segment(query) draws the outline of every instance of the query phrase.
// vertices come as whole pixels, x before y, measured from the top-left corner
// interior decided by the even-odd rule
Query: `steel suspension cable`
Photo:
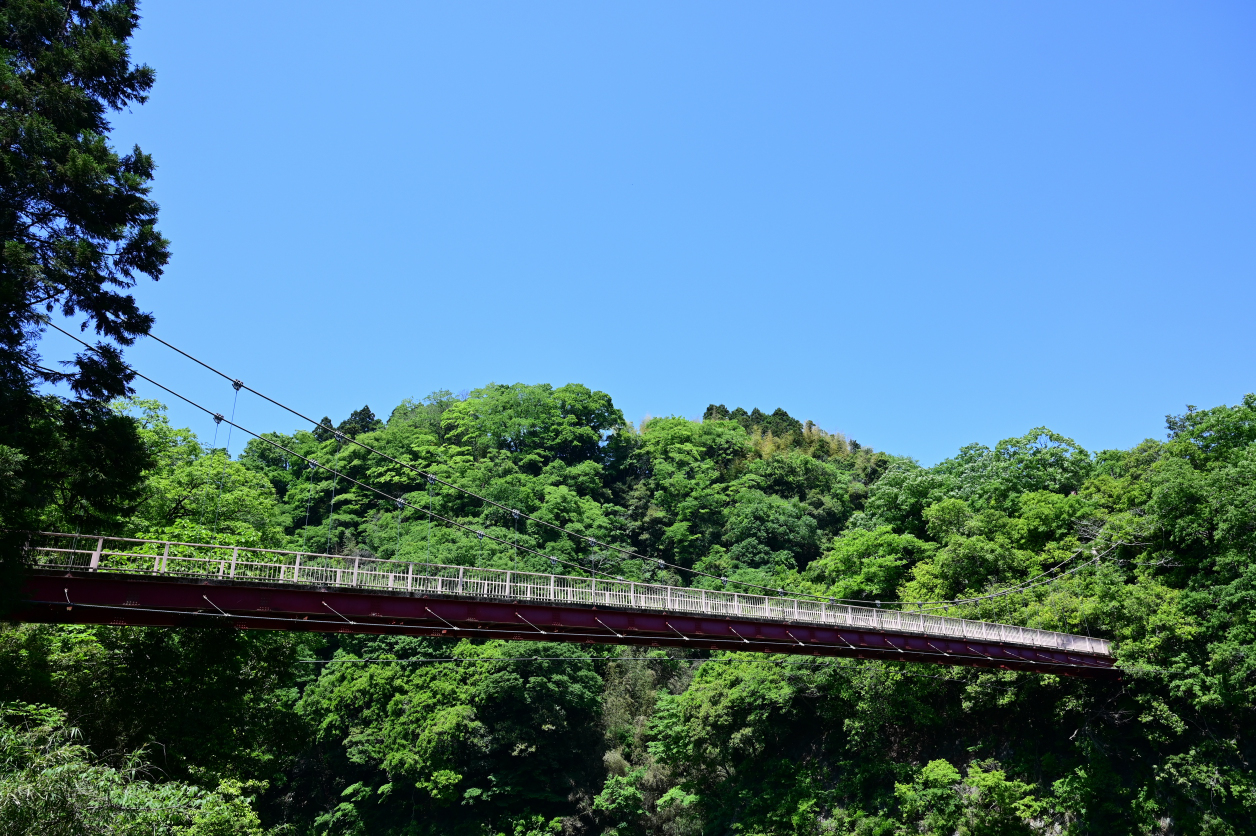
[[[309,423],[335,434],[338,438],[424,477],[429,483],[438,482],[466,495],[510,513],[514,519],[515,540],[519,518],[542,525],[589,544],[591,548],[602,546],[631,559],[638,559],[682,572],[719,581],[727,588],[730,582],[728,578],[654,558],[608,543],[600,542],[543,519],[538,518],[481,495],[361,442],[274,399],[244,384],[205,362],[150,333],[150,337],[181,355],[223,378],[239,384],[248,391]],[[930,601],[885,601],[870,599],[840,598],[804,592],[791,593],[798,596],[823,601],[881,605],[912,605],[919,607],[924,605],[957,606],[1009,595],[1037,585],[1032,582],[1054,571],[1057,566],[1029,579],[1012,588],[981,596]],[[784,595],[784,590],[735,580],[731,584],[741,587],[777,595]],[[1066,563],[1077,556],[1079,551],[1059,565]]]
[[[311,424],[334,434],[339,440],[346,441],[426,478],[430,482],[438,482],[464,494],[505,511],[510,511],[516,520],[521,517],[595,546],[600,545],[629,558],[650,562],[697,576],[718,580],[726,586],[731,583],[741,587],[781,596],[786,592],[782,589],[733,580],[699,570],[670,563],[659,558],[652,558],[612,544],[599,542],[542,519],[527,514],[441,478],[435,474],[400,460],[344,434],[334,427],[326,425],[250,387],[203,361],[150,333],[149,336],[163,345],[221,377]],[[821,601],[880,605],[885,604],[958,606],[1010,595],[1041,584],[1027,584],[982,596],[931,601],[884,601],[869,599],[839,598],[812,593],[800,592],[792,593],[798,597],[815,599]],[[126,365],[136,375],[204,411],[209,410],[145,376],[133,367]],[[523,550],[595,575],[600,574],[594,569],[585,570],[582,566],[558,560],[536,550],[516,545]],[[52,323],[46,324],[91,349],[95,347]],[[244,432],[287,452],[285,447],[241,427]],[[429,512],[429,523],[435,517],[469,531],[469,527]],[[346,479],[391,499],[390,495],[345,476]],[[312,461],[292,451],[288,452],[307,461]],[[330,472],[336,472],[315,462],[314,464]],[[485,535],[498,542],[506,542],[490,535]],[[1048,570],[1036,577],[1040,577],[1054,570]]]
[[[227,467],[230,457],[230,449],[232,434],[232,427],[229,426],[224,458],[220,476],[219,489],[215,507],[214,533],[217,534],[219,514]],[[238,396],[240,387],[233,384],[234,390],[232,412],[232,420],[234,420],[238,403]]]
[[[313,486],[308,478],[309,473],[314,469],[312,466],[307,466],[301,477],[307,490],[307,512],[305,524],[302,530],[303,537],[302,544],[302,552],[306,551],[308,534],[309,520],[311,509],[313,494]]]
[[[400,557],[401,547],[401,526],[404,509],[403,505],[398,501],[394,500],[397,506],[397,518],[395,522],[396,534],[396,557]]]
[[[330,502],[327,541],[327,552],[331,554],[331,539],[334,522],[334,506],[336,486],[338,477],[338,471],[333,470],[333,478]],[[335,462],[338,469],[339,459],[340,445],[338,441],[337,450],[335,456]]]
[[[204,518],[206,502],[207,497],[203,497],[200,506],[197,523],[198,526],[202,526]],[[220,421],[214,420],[214,431],[213,438],[210,449],[212,451],[216,446],[216,439],[220,425]]]
[[[186,396],[154,380],[128,365],[128,369],[138,377],[205,413],[286,454],[327,472],[337,478],[343,478],[348,482],[382,497],[423,513],[429,513],[430,517],[470,533],[475,533],[508,547],[512,545],[510,541],[475,529],[458,521],[430,511],[363,482],[307,457],[277,442],[228,419]],[[578,564],[561,559],[524,545],[517,545],[518,549],[545,559],[554,564],[560,564],[581,572],[596,573]],[[74,335],[52,325],[56,329],[91,349],[95,348]],[[603,575],[615,581],[613,576]]]
[[[426,478],[447,486],[466,495],[510,513],[517,519],[522,518],[559,532],[583,542],[588,542],[591,538],[545,520],[530,515],[444,479],[431,472],[405,462],[342,433],[337,429],[312,418],[285,404],[272,398],[162,339],[150,333],[151,338],[181,355],[234,384],[239,383],[246,390],[316,427],[330,432],[347,442]],[[658,563],[675,570],[726,582],[724,577],[643,555],[626,548],[603,542],[595,543],[629,558]],[[731,581],[738,586],[783,596],[783,590],[740,581]],[[863,603],[874,603],[865,599],[832,599],[828,596],[799,592],[799,596],[821,600],[838,600]]]

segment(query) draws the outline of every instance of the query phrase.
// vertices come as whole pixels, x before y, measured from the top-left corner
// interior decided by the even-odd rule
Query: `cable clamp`
[[[219,413],[214,413],[212,417],[216,424],[220,424],[224,420],[224,416]]]
[[[232,381],[233,388],[237,391],[244,387],[243,381],[236,379]]]

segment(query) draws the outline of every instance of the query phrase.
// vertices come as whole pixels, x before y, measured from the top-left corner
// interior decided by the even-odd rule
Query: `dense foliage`
[[[158,402],[121,401],[113,412],[136,432],[146,465],[123,525],[134,534],[475,565],[551,570],[547,560],[513,548],[514,543],[628,577],[707,585],[718,581],[589,548],[587,536],[741,582],[865,599],[931,601],[1014,591],[951,607],[950,613],[1109,637],[1127,674],[1116,685],[1044,675],[901,664],[639,651],[608,647],[203,630],[19,626],[0,631],[0,700],[7,700],[5,788],[61,779],[55,763],[75,763],[61,809],[87,804],[72,799],[165,793],[287,834],[729,833],[782,834],[1244,833],[1256,817],[1256,786],[1251,778],[1256,517],[1256,399],[1168,418],[1168,439],[1096,454],[1043,427],[989,447],[973,444],[933,468],[871,450],[787,415],[711,407],[702,422],[660,417],[631,427],[606,395],[581,386],[491,385],[458,398],[445,391],[399,405],[384,422],[365,406],[330,431],[271,434],[272,441],[406,501],[400,506],[255,439],[234,459],[169,424]],[[581,536],[575,538],[525,521],[346,442],[347,437]],[[426,520],[428,507],[504,543]],[[21,814],[18,794],[0,797],[0,820]],[[1016,589],[1046,571],[1049,582]]]
[[[492,385],[459,398],[446,391],[398,405],[385,422],[364,406],[336,427],[269,436],[297,456],[254,440],[237,459],[168,424],[160,403],[114,399],[131,394],[120,351],[153,324],[126,292],[140,275],[159,279],[169,254],[148,195],[155,164],[139,148],[120,154],[109,145],[108,113],[145,101],[154,71],[131,61],[128,42],[139,21],[134,0],[5,0],[0,14],[0,612],[17,592],[24,528],[94,531],[548,571],[549,562],[515,545],[627,577],[681,584],[754,584],[871,600],[935,601],[987,596],[949,609],[953,613],[1112,638],[1126,674],[1120,684],[925,666],[661,652],[641,656],[613,647],[304,635],[292,633],[18,625],[0,627],[0,836],[11,834],[681,834],[1235,834],[1254,831],[1256,788],[1251,777],[1256,617],[1256,400],[1168,417],[1168,439],[1094,454],[1044,427],[988,447],[973,444],[933,468],[875,451],[787,414],[712,404],[700,422],[664,417],[631,427],[606,395],[581,386]],[[61,370],[45,367],[36,346],[52,314],[73,318],[101,339]],[[475,493],[574,533],[536,525],[345,442],[353,438]],[[387,499],[306,464],[307,457],[386,492]],[[653,559],[627,560],[588,541],[626,546]],[[428,522],[425,508],[493,538]],[[39,388],[65,384],[65,398]]]

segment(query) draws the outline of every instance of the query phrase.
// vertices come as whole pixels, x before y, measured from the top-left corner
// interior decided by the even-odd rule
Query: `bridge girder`
[[[547,601],[509,600],[381,591],[359,592],[336,588],[242,581],[182,580],[159,576],[35,571],[28,576],[23,589],[28,603],[12,616],[21,621],[175,627],[202,627],[227,623],[237,628],[486,639],[549,641],[715,650],[912,662],[1046,673],[1083,678],[1116,679],[1121,675],[1109,657],[990,641],[978,641],[721,615],[610,608]]]

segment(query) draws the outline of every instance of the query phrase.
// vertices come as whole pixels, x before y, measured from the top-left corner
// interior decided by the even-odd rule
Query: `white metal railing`
[[[1108,656],[1112,651],[1107,640],[1024,627],[888,609],[880,609],[804,599],[666,586],[628,581],[330,555],[233,546],[39,532],[32,536],[31,546],[35,568],[199,578],[232,579],[444,595],[598,605],[676,613],[727,615],[800,623],[919,634],[950,639],[973,639]]]

